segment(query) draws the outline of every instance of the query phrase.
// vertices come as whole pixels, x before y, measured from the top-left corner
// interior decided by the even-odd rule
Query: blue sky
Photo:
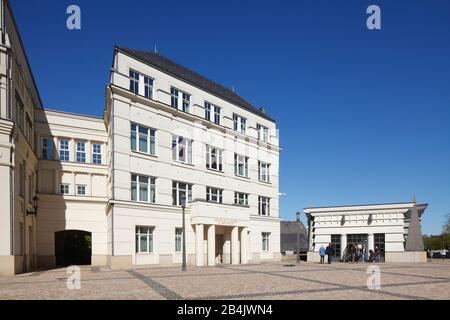
[[[279,125],[282,148],[280,180],[281,192],[288,194],[281,201],[281,216],[287,220],[295,218],[295,212],[303,207],[411,201],[414,194],[420,203],[429,203],[423,226],[423,233],[440,233],[445,216],[450,210],[450,1],[432,0],[388,1],[334,1],[314,0],[292,1],[131,1],[124,5],[118,1],[52,0],[30,1],[10,0],[44,104],[48,108],[101,116],[114,45],[153,51],[156,44],[160,53],[228,87],[234,86],[236,91],[257,106],[264,106]],[[69,31],[66,27],[66,8],[72,4],[80,5],[82,13],[82,31]],[[366,9],[372,3],[381,7],[382,30],[366,29]]]

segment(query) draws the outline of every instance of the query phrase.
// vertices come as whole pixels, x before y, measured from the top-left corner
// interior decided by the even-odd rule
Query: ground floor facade
[[[308,257],[309,261],[320,261],[319,249],[331,246],[333,250],[332,258],[338,261],[342,260],[351,245],[365,251],[365,259],[369,258],[370,252],[379,252],[377,260],[385,262],[426,262],[426,253],[422,250],[406,250],[406,244],[411,233],[409,229],[411,213],[416,210],[420,218],[428,205],[417,205],[413,203],[399,203],[397,204],[390,204],[313,208],[308,208],[304,210],[308,218],[308,223],[310,228]],[[421,234],[412,236],[416,237],[422,238]]]

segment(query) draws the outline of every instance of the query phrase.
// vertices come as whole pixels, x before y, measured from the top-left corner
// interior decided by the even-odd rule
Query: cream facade
[[[7,0],[2,0],[0,60],[0,274],[17,274],[38,267],[83,263],[114,268],[125,268],[134,265],[169,265],[181,263],[183,197],[185,197],[187,262],[194,265],[236,264],[280,259],[279,176],[279,141],[275,122],[263,110],[253,106],[233,92],[157,54],[115,47],[109,85],[106,89],[106,105],[103,118],[98,118],[44,109]]]
[[[405,251],[410,233],[409,227],[411,214],[415,211],[420,220],[427,206],[426,204],[418,205],[414,202],[406,203],[367,205],[313,208],[305,208],[304,212],[308,218],[309,238],[308,261],[320,262],[319,250],[321,246],[326,247],[330,244],[335,250],[335,258],[341,259],[348,244],[353,243],[364,245],[369,250],[374,250],[377,246],[381,251],[384,262],[426,262],[426,254],[423,250],[423,241],[422,243],[422,251]],[[414,237],[422,242],[422,236],[420,232],[420,222],[419,223],[419,231],[410,237]]]

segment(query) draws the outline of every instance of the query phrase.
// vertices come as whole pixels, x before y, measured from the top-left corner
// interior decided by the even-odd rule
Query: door
[[[216,259],[215,259],[217,264],[222,264],[223,262],[223,234],[216,234],[215,243],[215,255]]]

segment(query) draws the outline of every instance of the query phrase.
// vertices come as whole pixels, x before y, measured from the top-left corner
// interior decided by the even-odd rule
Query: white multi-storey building
[[[98,118],[44,109],[7,0],[1,0],[0,97],[0,274],[15,274],[39,267],[82,263],[122,269],[134,265],[168,265],[180,263],[182,259],[182,202],[185,198],[187,262],[193,265],[235,264],[280,259],[280,220],[278,206],[279,187],[278,180],[280,146],[275,121],[261,108],[255,107],[232,91],[155,53],[115,48],[109,83],[106,92],[106,105],[103,118]]]

